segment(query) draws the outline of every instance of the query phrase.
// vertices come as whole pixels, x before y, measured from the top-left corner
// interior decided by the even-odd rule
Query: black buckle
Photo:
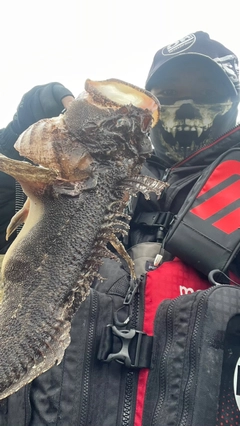
[[[137,280],[131,279],[129,287],[123,303],[118,310],[113,313],[114,324],[109,324],[103,328],[99,345],[97,359],[103,362],[110,363],[111,361],[115,361],[129,368],[150,368],[152,355],[153,336],[150,336],[143,332],[135,329],[126,329],[126,325],[129,324],[132,314],[132,301],[142,282],[145,276],[141,275]]]
[[[98,354],[98,359],[104,362],[108,363],[114,360],[121,364],[123,364],[129,368],[149,368],[150,364],[152,349],[152,345],[153,337],[149,336],[145,333],[134,329],[126,330],[119,330],[116,326],[112,325],[108,325],[104,330],[101,341]],[[113,340],[114,336],[118,338],[121,344],[121,347],[119,351],[113,354]],[[144,351],[144,359],[140,357],[142,346],[142,344],[147,345],[147,350]],[[130,345],[133,341],[134,338],[134,350],[130,350]]]
[[[116,336],[120,338],[122,345],[122,346],[119,352],[114,354],[114,353],[109,354],[106,360],[104,361],[109,362],[113,360],[115,360],[120,363],[125,364],[125,366],[129,367],[134,368],[138,365],[140,348],[142,336],[143,333],[139,331],[133,329],[127,330],[121,330],[121,331],[116,328],[116,326],[110,326],[112,329],[112,333]],[[134,360],[132,361],[130,357],[129,350],[129,346],[132,340],[136,335],[137,337],[137,345]]]
[[[142,226],[151,226],[149,227],[156,226],[160,226],[158,225],[162,222],[158,220],[162,217],[163,212],[140,212],[136,218],[134,222],[134,224],[136,224]]]
[[[174,216],[173,213],[169,212],[142,212],[140,213],[139,213],[134,222],[134,226],[139,227],[137,226],[144,227],[148,227],[157,229],[157,242],[162,242],[168,230]]]

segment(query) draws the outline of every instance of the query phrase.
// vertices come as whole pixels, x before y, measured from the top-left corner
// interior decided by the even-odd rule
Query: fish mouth
[[[160,116],[160,105],[158,100],[152,93],[128,83],[115,79],[111,79],[103,81],[94,81],[87,79],[85,84],[85,88],[89,102],[95,103],[102,108],[118,108],[125,105],[132,104],[134,107],[150,111],[152,116],[152,128],[156,125]]]

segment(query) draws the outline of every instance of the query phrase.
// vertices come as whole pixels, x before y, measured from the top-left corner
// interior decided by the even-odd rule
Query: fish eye
[[[127,118],[121,118],[117,120],[116,125],[117,128],[124,127],[131,127],[131,121]]]

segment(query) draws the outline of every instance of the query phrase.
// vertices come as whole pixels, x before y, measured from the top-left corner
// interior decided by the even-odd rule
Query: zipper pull
[[[131,279],[130,281],[130,285],[124,300],[123,303],[125,305],[130,305],[134,296],[138,290],[140,285],[142,282],[144,278],[144,274],[140,274],[142,275],[138,278],[136,279]]]
[[[166,182],[169,176],[171,169],[172,168],[168,168],[166,169],[165,170],[163,176],[161,180],[164,182]]]
[[[174,215],[169,224],[169,229],[171,227],[177,218],[177,215]]]

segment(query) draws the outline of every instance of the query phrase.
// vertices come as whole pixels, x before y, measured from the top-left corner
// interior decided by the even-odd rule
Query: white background
[[[0,34],[1,38],[0,95],[1,102],[0,117],[0,128],[5,126],[11,119],[23,94],[36,85],[58,81],[66,86],[77,96],[83,89],[86,78],[99,80],[115,77],[143,87],[154,55],[158,49],[179,39],[192,32],[200,30],[208,32],[212,38],[218,40],[236,53],[240,58],[240,47],[239,0],[232,0],[228,2],[219,2],[219,0],[203,0],[199,1],[189,0],[118,0],[2,0],[0,8],[1,12]]]

